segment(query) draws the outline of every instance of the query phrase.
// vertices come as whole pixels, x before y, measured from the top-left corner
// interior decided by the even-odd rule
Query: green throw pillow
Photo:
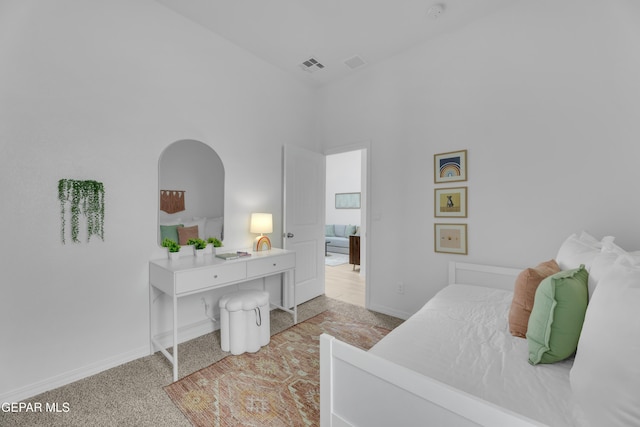
[[[177,228],[184,226],[181,224],[177,224],[179,225],[162,225],[160,226],[161,234],[161,241],[162,241],[166,238],[168,238],[172,240],[177,243],[178,243],[179,240]]]
[[[333,224],[329,225],[325,225],[325,236],[328,237],[335,237],[334,226]]]
[[[554,363],[565,359],[572,355],[576,350],[586,312],[588,300],[588,273],[582,264],[579,268],[560,272],[546,278],[541,282],[535,293],[534,305],[530,316],[526,335],[529,352],[529,363],[535,365],[539,363]]]
[[[357,227],[354,225],[347,225],[345,232],[345,236],[347,236],[354,235]]]

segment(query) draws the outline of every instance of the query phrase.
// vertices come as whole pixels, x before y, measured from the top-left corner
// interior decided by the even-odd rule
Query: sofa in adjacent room
[[[327,224],[325,227],[325,231],[326,251],[336,253],[349,254],[349,236],[352,235],[359,234],[359,226],[354,225],[334,224]]]

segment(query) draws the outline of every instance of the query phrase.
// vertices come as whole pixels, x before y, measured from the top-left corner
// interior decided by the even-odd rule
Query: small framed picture
[[[435,252],[458,254],[467,255],[467,224],[448,224],[436,223],[434,226],[434,240]]]
[[[335,209],[361,209],[361,192],[355,193],[335,193]]]
[[[467,150],[462,150],[460,151],[436,154],[434,156],[434,183],[444,183],[462,181],[467,181]]]
[[[438,188],[434,189],[434,217],[448,217],[467,218],[467,187],[458,187],[456,188]]]

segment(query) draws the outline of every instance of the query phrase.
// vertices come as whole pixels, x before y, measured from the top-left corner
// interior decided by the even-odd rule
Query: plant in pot
[[[222,247],[223,245],[221,241],[218,238],[214,237],[209,237],[207,240],[208,245],[206,246],[209,248],[210,248],[212,253],[215,253],[215,248]]]
[[[180,245],[172,239],[166,238],[162,241],[162,247],[166,247],[168,250],[169,259],[171,260],[175,260],[179,258]]]
[[[197,257],[198,256],[202,256],[207,245],[207,242],[201,239],[197,238],[193,239],[193,238],[187,241],[188,246],[189,245],[193,245],[195,248]]]

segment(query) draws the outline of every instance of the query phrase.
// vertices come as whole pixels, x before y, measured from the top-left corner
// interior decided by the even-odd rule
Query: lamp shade
[[[272,213],[252,213],[251,216],[250,232],[263,234],[264,233],[273,233],[273,228]]]

